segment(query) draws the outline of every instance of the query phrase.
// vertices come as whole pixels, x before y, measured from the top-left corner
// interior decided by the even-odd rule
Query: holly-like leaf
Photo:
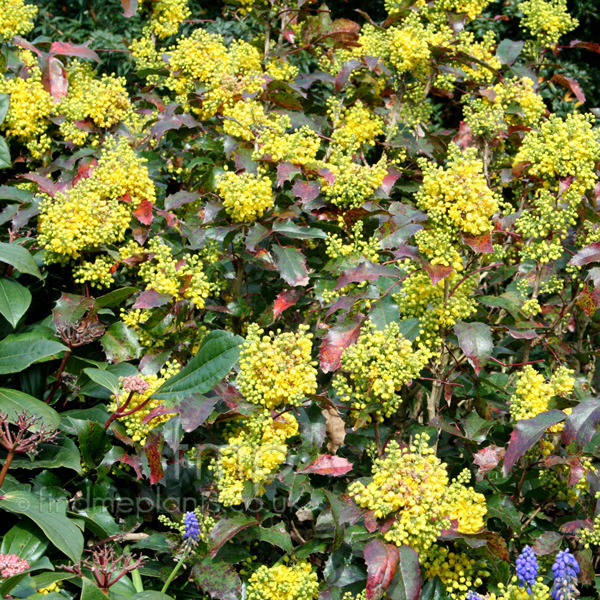
[[[577,99],[582,104],[586,102],[586,98],[583,92],[579,83],[575,80],[571,78],[565,76],[559,73],[555,73],[552,77],[551,80],[561,85],[572,92]]]
[[[341,289],[351,283],[360,283],[366,281],[372,281],[376,280],[380,277],[391,277],[399,280],[402,276],[401,271],[395,267],[376,264],[369,261],[365,261],[358,266],[348,270],[342,275],[336,284],[335,289]]]
[[[490,357],[494,348],[492,337],[491,328],[483,323],[465,323],[459,320],[455,325],[454,329],[457,336],[459,345],[470,363],[474,369],[477,374]]]
[[[275,258],[275,263],[282,278],[291,286],[304,286],[308,285],[309,281],[308,271],[306,265],[306,259],[300,250],[294,247],[286,246],[274,246],[273,251]]]
[[[492,444],[484,448],[476,453],[473,460],[478,467],[478,470],[476,476],[477,481],[482,481],[483,476],[495,468],[503,458],[505,453],[505,449],[501,447]]]
[[[513,41],[509,39],[503,39],[498,45],[496,52],[496,56],[503,65],[512,65],[521,52],[524,46],[524,41]]]
[[[519,421],[511,435],[509,444],[505,454],[504,465],[504,476],[508,475],[521,456],[526,452],[539,440],[548,428],[565,420],[566,415],[562,411],[554,409],[540,414],[533,418]]]
[[[305,468],[300,471],[302,473],[312,473],[337,477],[345,474],[352,470],[353,466],[346,458],[326,454],[320,456]]]
[[[391,600],[418,600],[421,592],[422,582],[418,556],[413,549],[406,545],[402,545],[399,549],[399,565],[393,580],[389,587],[388,594]]]
[[[595,242],[580,250],[574,257],[570,260],[569,265],[576,266],[580,267],[590,263],[600,261],[600,242]]]
[[[241,513],[237,513],[227,517],[219,519],[209,534],[209,544],[210,554],[213,558],[222,546],[239,532],[248,527],[257,523],[256,518]]]
[[[357,341],[360,331],[360,326],[363,320],[359,318],[353,319],[355,320],[335,325],[331,328],[323,340],[319,353],[321,370],[326,373],[334,371],[340,368],[341,364],[340,360],[344,349]]]
[[[483,234],[478,236],[468,236],[462,233],[462,238],[463,242],[471,248],[475,252],[479,254],[482,253],[493,253],[494,251],[491,234],[489,231]]]
[[[132,308],[135,309],[147,309],[159,307],[164,305],[171,301],[174,298],[169,294],[162,294],[153,289],[142,291],[137,298]]]
[[[532,549],[536,555],[541,556],[551,554],[555,554],[560,548],[563,538],[563,537],[559,532],[547,531],[538,537],[532,547]]]
[[[152,211],[153,205],[151,201],[144,199],[137,207],[132,213],[141,223],[147,226],[151,224],[153,220],[153,216]]]
[[[141,351],[137,333],[122,322],[118,321],[110,326],[100,340],[102,346],[109,361],[117,363],[139,358]]]
[[[50,56],[55,55],[70,56],[80,58],[86,58],[98,62],[102,62],[96,52],[87,46],[77,45],[59,41],[54,41],[51,46],[49,53]]]
[[[383,596],[390,584],[396,572],[400,560],[398,546],[391,544],[387,544],[376,538],[371,541],[365,546],[364,553],[364,557],[367,567],[366,600],[377,600]]]
[[[315,199],[319,194],[321,190],[321,187],[319,183],[315,181],[306,181],[296,180],[292,188],[292,193],[297,197],[303,202],[309,202]]]
[[[595,398],[585,400],[573,408],[571,414],[566,417],[565,425],[562,434],[562,439],[565,444],[576,442],[578,446],[583,447],[589,442],[596,431],[596,424],[600,419],[600,400]]]
[[[292,306],[294,306],[301,296],[300,290],[284,290],[278,294],[275,300],[273,310],[273,319],[275,320],[283,311]]]
[[[202,591],[210,595],[211,598],[218,600],[237,600],[242,597],[242,583],[239,576],[234,568],[225,562],[217,560],[205,558],[193,566],[191,575],[193,580]]]

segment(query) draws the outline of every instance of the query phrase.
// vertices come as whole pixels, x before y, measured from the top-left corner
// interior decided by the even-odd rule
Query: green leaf
[[[137,593],[129,598],[129,600],[175,600],[171,596],[157,591],[147,590],[149,591],[144,591]]]
[[[87,421],[87,424],[80,428],[78,432],[78,440],[82,455],[86,465],[96,467],[101,463],[105,455],[111,447],[111,443],[103,426],[97,422]]]
[[[327,239],[327,233],[320,229],[312,227],[302,227],[289,220],[284,221],[278,221],[273,224],[272,232],[283,234],[294,239]]]
[[[107,597],[94,582],[86,577],[82,577],[82,590],[80,600],[106,600]]]
[[[393,580],[388,591],[389,596],[391,600],[418,600],[421,590],[422,581],[418,557],[417,553],[407,545],[401,545],[399,549],[400,562]]]
[[[58,427],[60,418],[58,413],[54,409],[43,402],[18,390],[0,388],[0,412],[8,415],[9,419],[13,419],[19,414],[24,411],[36,416],[40,417],[41,421],[47,428],[54,429]]]
[[[239,532],[244,529],[256,523],[256,518],[240,513],[238,513],[218,520],[209,535],[210,556],[214,557],[222,546]]]
[[[100,340],[108,359],[109,360],[116,363],[139,358],[141,353],[141,349],[136,332],[132,329],[126,326],[123,322],[119,321],[110,326]]]
[[[132,295],[139,290],[134,287],[124,287],[108,293],[94,300],[94,305],[96,310],[100,309],[100,308],[117,306]]]
[[[81,459],[79,451],[74,442],[70,438],[62,437],[51,443],[46,443],[42,444],[38,447],[39,453],[33,462],[29,457],[21,455],[14,458],[11,464],[11,469],[16,468],[30,469],[53,468],[58,468],[63,467],[73,470],[82,475]]]
[[[491,329],[488,325],[479,322],[467,323],[459,321],[455,325],[454,329],[457,336],[459,345],[465,355],[477,374],[490,357],[493,350],[493,343]]]
[[[87,368],[82,370],[91,380],[110,391],[113,395],[117,396],[119,393],[119,380],[117,376],[106,370],[91,368]]]
[[[49,543],[46,537],[40,528],[31,521],[27,519],[21,519],[18,523],[11,528],[4,536],[0,548],[0,553],[5,554],[15,554],[31,563],[42,557],[45,553]]]
[[[420,335],[421,329],[421,324],[418,318],[407,318],[402,320],[399,324],[400,328],[400,333],[408,340],[412,342]]]
[[[273,251],[277,268],[282,278],[291,286],[306,286],[309,282],[308,271],[306,267],[306,259],[300,250],[296,248],[287,246],[283,247],[279,246],[274,246]]]
[[[0,94],[0,124],[3,123],[9,108],[10,100],[10,94]]]
[[[511,65],[520,54],[524,46],[524,41],[513,41],[509,39],[503,39],[498,45],[496,55],[502,64],[507,65]]]
[[[12,163],[9,149],[4,137],[0,136],[0,169],[8,168],[11,167]]]
[[[4,278],[0,280],[0,313],[15,329],[21,317],[25,314],[30,305],[32,297],[28,289],[17,282],[13,280]]]
[[[74,562],[78,561],[83,552],[84,540],[82,532],[65,514],[66,502],[55,501],[26,491],[15,490],[7,493],[0,497],[0,508],[16,514],[21,514],[32,520],[40,527],[51,543]]]
[[[30,252],[24,247],[14,243],[8,243],[0,242],[0,261],[10,265],[22,273],[32,275],[41,279],[42,277],[40,270]]]
[[[59,358],[60,353],[69,350],[69,348],[57,341],[48,339],[35,332],[15,334],[7,336],[4,340],[0,341],[0,374],[16,373],[22,371],[35,362]]]
[[[169,379],[154,393],[152,397],[162,399],[169,399],[175,396],[181,397],[196,394],[202,394],[209,391],[226,376],[237,361],[239,356],[239,346],[244,340],[240,337],[225,331],[213,331],[206,335],[197,354],[183,370]]]

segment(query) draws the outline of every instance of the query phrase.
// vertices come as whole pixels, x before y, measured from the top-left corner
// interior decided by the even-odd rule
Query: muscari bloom
[[[535,584],[539,568],[536,556],[530,546],[526,545],[521,553],[518,557],[516,563],[516,570],[520,588],[521,587],[525,587],[528,593],[531,594],[531,586]]]
[[[552,591],[552,596],[554,600],[570,600],[579,594],[576,587],[577,581],[577,576],[581,570],[575,557],[570,553],[569,549],[558,553],[552,568],[554,580]]]
[[[191,511],[184,513],[184,528],[183,539],[187,539],[197,543],[200,535],[199,521],[195,513]]]

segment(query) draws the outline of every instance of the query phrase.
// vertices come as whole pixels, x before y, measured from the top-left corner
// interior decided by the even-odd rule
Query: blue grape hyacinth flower
[[[533,551],[530,546],[526,545],[516,561],[516,572],[520,587],[525,587],[528,593],[531,594],[531,587],[535,584],[539,569],[538,561]]]
[[[197,516],[194,512],[190,511],[184,514],[184,532],[182,536],[184,540],[190,540],[194,542],[198,541],[200,535],[200,531],[199,522]]]
[[[577,577],[580,571],[579,565],[573,554],[568,549],[558,553],[552,568],[554,580],[552,591],[552,596],[554,600],[570,600],[577,597],[578,593],[577,588]]]

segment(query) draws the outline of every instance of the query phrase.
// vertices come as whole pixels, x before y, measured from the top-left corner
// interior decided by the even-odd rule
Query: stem
[[[165,594],[170,584],[176,576],[183,565],[184,561],[187,559],[190,549],[189,545],[184,552],[182,556],[175,566],[171,573],[167,579],[162,589],[161,588],[161,593]]]
[[[66,363],[71,353],[71,349],[65,351],[65,354],[62,360],[57,373],[57,379],[53,386],[52,390],[48,396],[45,401],[46,404],[49,404],[57,390],[60,388],[62,376],[64,370],[66,365]]]
[[[0,473],[0,487],[1,487],[7,473],[9,469],[11,463],[15,455],[15,450],[13,446],[9,451],[5,462]]]

